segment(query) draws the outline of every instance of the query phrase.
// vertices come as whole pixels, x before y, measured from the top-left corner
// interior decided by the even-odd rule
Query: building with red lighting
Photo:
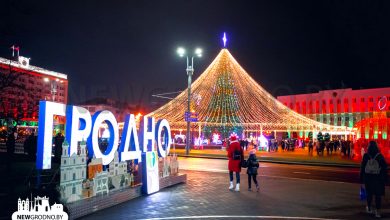
[[[12,118],[13,123],[20,125],[33,126],[37,125],[38,118],[39,100],[48,100],[63,103],[67,103],[68,85],[67,75],[30,65],[29,58],[17,56],[15,60],[6,59],[0,57],[0,72],[1,80],[7,80],[12,81],[9,83],[1,82],[0,102],[0,125],[4,126],[7,122],[8,119]]]
[[[277,99],[282,103],[291,109],[310,118],[326,124],[333,125],[352,127],[360,126],[354,130],[357,130],[357,139],[361,138],[370,139],[377,139],[388,140],[388,134],[390,131],[390,127],[385,123],[380,122],[388,120],[381,120],[390,118],[390,87],[387,88],[364,89],[354,90],[350,88],[344,89],[328,90],[320,91],[317,93],[303,94],[283,96],[278,96]]]

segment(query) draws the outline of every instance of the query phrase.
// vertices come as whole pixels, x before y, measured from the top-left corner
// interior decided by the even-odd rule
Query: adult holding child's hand
[[[233,182],[233,172],[237,173],[236,174],[236,186],[235,191],[240,191],[240,178],[241,166],[241,162],[244,158],[243,152],[242,148],[241,148],[236,136],[232,135],[230,138],[231,141],[229,146],[228,153],[228,167],[229,171],[230,183],[229,190],[233,190],[234,187]]]

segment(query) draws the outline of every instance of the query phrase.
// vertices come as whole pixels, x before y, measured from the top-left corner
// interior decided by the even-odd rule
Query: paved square
[[[247,191],[247,175],[242,173],[241,192],[228,191],[228,174],[220,172],[181,171],[188,174],[188,184],[182,184],[168,188],[149,196],[144,196],[85,217],[85,219],[141,219],[164,218],[168,219],[188,217],[192,219],[202,218],[215,219],[222,219],[228,216],[232,219],[246,219],[250,217],[263,216],[274,219],[282,219],[282,217],[298,217],[294,219],[311,218],[340,219],[368,219],[372,218],[364,213],[364,203],[359,200],[359,184],[332,182],[317,180],[307,180],[271,177],[258,177],[261,188],[259,193],[252,191]],[[385,201],[384,217],[390,216],[387,210],[388,206]]]

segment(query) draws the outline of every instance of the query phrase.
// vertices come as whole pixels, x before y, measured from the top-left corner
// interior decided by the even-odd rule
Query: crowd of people
[[[340,155],[344,158],[352,159],[353,158],[361,158],[364,153],[367,152],[367,145],[368,143],[366,139],[364,142],[360,141],[354,142],[348,139],[346,140],[339,138],[331,139],[327,141],[323,140],[322,141],[314,140],[307,140],[292,138],[287,138],[279,141],[276,139],[268,139],[268,148],[266,148],[268,152],[277,152],[281,149],[281,152],[295,151],[297,149],[304,149],[308,148],[308,152],[309,156],[313,156],[315,151],[317,156],[328,156],[335,155],[336,153]],[[242,150],[247,151],[251,149],[259,149],[257,141],[250,141],[247,139],[242,139],[237,141]],[[225,150],[229,146],[230,140],[223,140]]]
[[[15,158],[16,146],[17,142],[22,143],[23,145],[22,153],[23,153],[27,156],[29,160],[34,161],[36,160],[37,144],[37,140],[38,138],[33,130],[27,136],[22,136],[18,134],[16,128],[9,130],[6,136],[5,144],[6,148],[6,157],[11,161]],[[53,153],[55,162],[60,162],[60,159],[62,151],[62,144],[64,140],[64,136],[59,132],[53,139]]]
[[[346,158],[352,158],[358,155],[356,155],[353,142],[349,140],[337,139],[333,139],[329,141],[314,141],[310,140],[308,144],[309,151],[309,155],[311,156],[313,155],[313,151],[315,150],[318,156],[324,156],[325,152],[328,156],[338,153],[336,152],[340,152],[340,155]]]

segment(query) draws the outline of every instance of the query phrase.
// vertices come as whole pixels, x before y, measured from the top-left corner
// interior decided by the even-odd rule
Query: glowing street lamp
[[[202,49],[198,48],[195,50],[195,54],[199,57],[203,56],[202,55]]]
[[[182,57],[186,56],[187,66],[186,70],[188,77],[188,101],[187,112],[190,113],[191,111],[190,107],[191,95],[191,89],[192,77],[194,70],[193,65],[194,55],[198,57],[201,57],[203,52],[201,48],[196,48],[193,55],[191,57],[191,65],[189,62],[190,60],[188,55],[186,55],[186,51],[184,48],[180,47],[177,50],[178,55],[181,57]],[[189,153],[191,140],[190,142],[190,121],[188,117],[187,121],[187,125],[186,142],[186,155],[190,154]]]
[[[183,57],[185,54],[185,49],[181,47],[180,46],[177,50],[178,55],[181,57]]]

